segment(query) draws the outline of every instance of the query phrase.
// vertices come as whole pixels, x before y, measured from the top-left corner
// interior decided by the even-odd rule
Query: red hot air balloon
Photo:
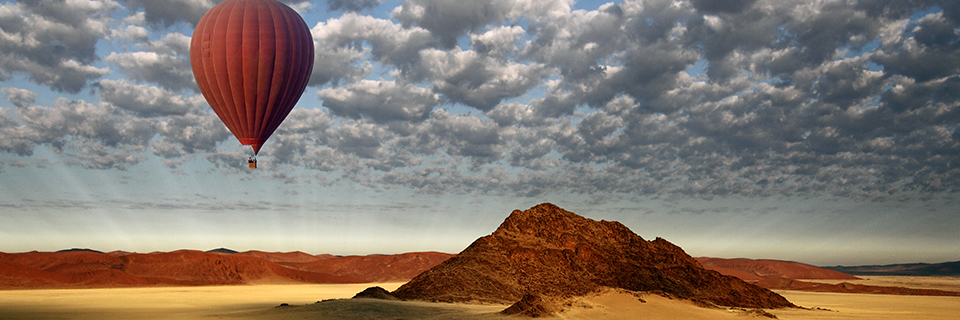
[[[215,6],[205,13],[197,25],[191,39],[190,54],[192,70],[203,96],[222,121],[243,145],[251,145],[256,156],[261,147],[291,111],[305,89],[312,70],[314,59],[313,39],[309,29],[299,14],[286,5],[273,0],[229,0]]]

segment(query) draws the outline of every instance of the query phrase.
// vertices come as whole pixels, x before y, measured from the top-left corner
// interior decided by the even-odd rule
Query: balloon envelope
[[[192,70],[203,95],[216,114],[243,145],[252,145],[255,154],[290,112],[302,94],[308,82],[314,61],[313,40],[308,27],[300,16],[292,8],[273,0],[228,0],[210,9],[200,20],[191,39],[190,54]]]

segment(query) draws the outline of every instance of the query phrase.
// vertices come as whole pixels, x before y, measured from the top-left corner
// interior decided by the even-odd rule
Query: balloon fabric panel
[[[191,42],[191,64],[201,92],[219,118],[243,145],[252,145],[255,154],[290,112],[305,89],[313,66],[314,54],[313,41],[308,26],[296,12],[287,6],[273,0],[229,0],[214,7],[203,16],[195,29]]]

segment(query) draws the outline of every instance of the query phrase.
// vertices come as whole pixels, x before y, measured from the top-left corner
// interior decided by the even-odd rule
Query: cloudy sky
[[[620,221],[648,240],[662,236],[697,256],[789,259],[822,265],[960,261],[960,33],[960,3],[954,1],[904,0],[619,0],[615,2],[559,0],[283,0],[302,14],[314,37],[316,60],[309,86],[296,108],[260,151],[260,170],[244,169],[250,148],[240,146],[199,94],[187,54],[194,24],[220,0],[23,0],[0,2],[0,252],[49,251],[73,247],[144,252],[212,248],[345,254],[392,253],[426,250],[459,252],[476,238],[491,233],[510,212],[548,201],[589,218]]]

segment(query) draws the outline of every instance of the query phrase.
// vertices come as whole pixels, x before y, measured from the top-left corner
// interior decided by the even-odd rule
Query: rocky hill
[[[480,302],[513,303],[528,295],[539,295],[557,298],[579,296],[604,287],[622,288],[630,290],[660,292],[681,298],[727,306],[751,308],[774,308],[794,306],[790,302],[773,292],[745,282],[737,278],[707,270],[680,248],[663,239],[645,240],[618,222],[590,220],[551,204],[542,204],[525,211],[516,210],[490,235],[478,239],[456,256],[421,274],[395,291],[394,295],[402,299],[451,302]]]

